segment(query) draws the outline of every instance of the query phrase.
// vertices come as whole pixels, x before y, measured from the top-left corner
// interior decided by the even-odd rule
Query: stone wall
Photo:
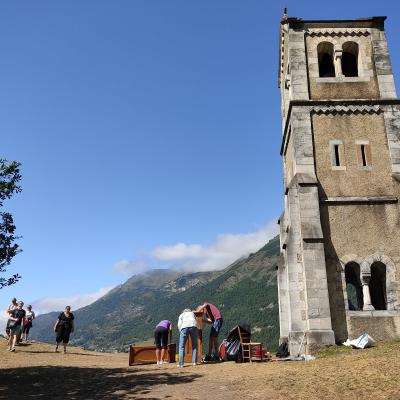
[[[312,119],[315,155],[316,174],[319,181],[322,197],[351,196],[374,196],[393,195],[398,185],[391,176],[391,165],[388,144],[385,132],[385,126],[383,112],[379,113],[365,114],[358,113],[344,114],[345,113],[314,115]],[[356,145],[357,140],[364,140],[369,142],[372,155],[372,164],[370,168],[359,168],[357,153],[360,147]],[[344,160],[342,160],[344,169],[332,169],[330,141],[341,140],[344,146]]]
[[[349,338],[354,339],[360,336],[364,332],[368,332],[369,335],[376,340],[385,340],[398,339],[400,336],[400,316],[397,312],[392,315],[389,313],[375,311],[375,312],[364,312],[348,312],[347,319],[347,323],[349,331]]]

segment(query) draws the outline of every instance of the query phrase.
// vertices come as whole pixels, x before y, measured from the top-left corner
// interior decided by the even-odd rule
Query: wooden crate
[[[156,364],[156,349],[155,345],[138,345],[140,346],[131,345],[129,353],[129,365],[148,364]],[[168,345],[165,358],[167,362],[173,363],[175,362],[176,344],[173,343]]]

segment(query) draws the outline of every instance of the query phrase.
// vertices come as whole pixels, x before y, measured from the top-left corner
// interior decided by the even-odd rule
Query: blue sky
[[[279,155],[280,131],[280,101],[277,80],[279,22],[282,14],[282,1],[252,0],[140,0],[55,2],[49,1],[3,2],[0,6],[0,107],[1,157],[22,162],[23,192],[4,205],[14,214],[23,251],[12,263],[8,273],[19,272],[24,278],[16,285],[0,291],[0,307],[5,308],[12,295],[38,305],[44,311],[68,302],[79,305],[93,299],[108,288],[124,281],[130,274],[154,267],[218,268],[237,257],[255,250],[273,235],[283,202],[281,164]],[[330,2],[288,0],[289,14],[307,19],[355,18],[376,15],[389,15],[386,26],[395,74],[399,75],[399,46],[400,7],[397,1],[338,1]]]

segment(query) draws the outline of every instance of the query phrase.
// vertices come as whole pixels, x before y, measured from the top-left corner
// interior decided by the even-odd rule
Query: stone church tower
[[[281,149],[284,173],[284,211],[280,219],[281,262],[278,268],[278,280],[281,341],[288,339],[292,354],[297,354],[304,335],[304,346],[300,352],[313,351],[320,346],[333,344],[357,337],[365,331],[378,340],[400,337],[400,119],[400,101],[397,97],[384,28],[385,16],[353,20],[304,20],[297,18],[288,18],[285,14],[280,27],[279,85],[282,99],[282,121],[283,133]]]

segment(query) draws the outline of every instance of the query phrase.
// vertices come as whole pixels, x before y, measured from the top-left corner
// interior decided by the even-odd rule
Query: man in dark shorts
[[[219,344],[218,339],[219,333],[222,327],[223,321],[222,315],[216,306],[210,303],[205,303],[198,307],[196,311],[199,312],[203,312],[203,315],[208,323],[212,324],[210,331],[209,340],[209,351],[205,358],[205,361],[213,360],[215,361],[219,361],[219,349],[218,351]]]
[[[17,342],[18,338],[21,334],[22,330],[23,323],[24,325],[26,312],[23,309],[23,302],[17,302],[17,308],[12,311],[9,315],[9,327],[10,331],[9,342],[9,346],[8,350],[15,353],[15,346]]]

